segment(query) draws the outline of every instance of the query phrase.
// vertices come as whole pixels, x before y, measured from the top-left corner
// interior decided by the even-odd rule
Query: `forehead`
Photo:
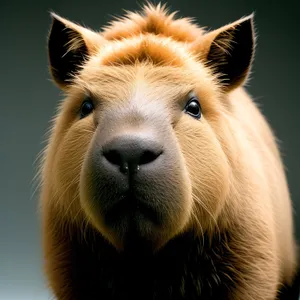
[[[96,56],[102,65],[131,65],[137,62],[144,62],[151,61],[154,65],[175,66],[182,67],[187,60],[191,60],[192,57],[187,48],[188,44],[174,40],[169,37],[164,37],[151,34],[145,34],[143,35],[136,36],[119,41],[109,41],[103,45]]]
[[[102,65],[90,67],[87,66],[75,80],[75,85],[86,93],[90,93],[102,99],[128,99],[135,93],[143,94],[148,98],[155,97],[166,98],[184,95],[202,86],[204,88],[212,84],[204,72],[198,72],[198,76],[192,71],[178,67],[162,66],[157,66],[150,63],[143,63],[142,64],[115,66],[104,66]]]
[[[181,97],[198,88],[202,91],[214,89],[214,84],[211,76],[209,72],[202,63],[196,60],[188,50],[186,45],[187,44],[164,37],[155,36],[151,34],[144,34],[123,40],[109,41],[100,47],[98,51],[87,61],[81,73],[75,80],[75,84],[84,90],[93,94],[102,99],[129,99],[133,93],[149,98],[153,97],[168,98]]]

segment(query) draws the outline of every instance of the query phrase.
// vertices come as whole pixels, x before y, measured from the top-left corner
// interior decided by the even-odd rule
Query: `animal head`
[[[217,219],[225,204],[230,189],[231,161],[236,154],[231,143],[232,137],[227,125],[227,120],[231,108],[226,100],[229,93],[243,84],[248,77],[253,57],[254,47],[253,16],[246,17],[216,30],[207,32],[193,23],[190,19],[176,19],[174,14],[169,14],[164,6],[146,5],[142,13],[128,13],[125,17],[115,20],[99,33],[54,14],[48,42],[50,69],[54,81],[66,94],[54,122],[43,168],[43,202],[46,214],[55,211],[51,218],[62,225],[75,224],[82,235],[86,226],[91,227],[118,249],[130,247],[131,243],[146,242],[155,250],[161,247],[178,234],[188,230],[195,230],[199,235],[205,230],[213,230]]]

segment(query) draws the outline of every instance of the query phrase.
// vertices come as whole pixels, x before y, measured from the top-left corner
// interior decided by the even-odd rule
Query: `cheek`
[[[79,189],[80,175],[83,163],[88,147],[93,136],[93,129],[89,120],[84,120],[73,125],[60,142],[55,155],[56,157],[53,167],[54,172],[53,175],[55,191],[57,191],[58,201],[61,208],[66,214],[69,213],[74,217],[78,215],[80,210],[79,197]]]
[[[209,125],[203,120],[199,121],[189,120],[188,117],[182,119],[178,125],[177,135],[190,177],[192,185],[194,206],[193,210],[197,218],[201,223],[202,227],[208,226],[211,222],[211,218],[215,219],[222,207],[229,189],[229,169],[226,157],[214,133]]]

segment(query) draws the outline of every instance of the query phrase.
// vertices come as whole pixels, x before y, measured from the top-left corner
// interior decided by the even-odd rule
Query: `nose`
[[[138,171],[141,166],[153,163],[163,152],[162,147],[159,143],[154,140],[147,138],[143,137],[129,136],[123,136],[115,138],[103,146],[103,155],[109,164],[119,167],[120,172],[124,173],[124,174]]]

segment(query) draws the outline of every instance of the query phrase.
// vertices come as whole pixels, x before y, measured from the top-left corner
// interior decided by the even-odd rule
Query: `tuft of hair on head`
[[[175,18],[176,12],[169,13],[165,5],[158,4],[157,6],[147,3],[140,13],[134,12],[128,12],[122,17],[117,18],[108,25],[100,32],[96,32],[88,28],[79,25],[52,13],[52,25],[48,40],[48,49],[51,73],[54,80],[60,88],[66,89],[76,74],[78,74],[87,60],[94,55],[105,53],[98,65],[114,65],[131,64],[145,60],[161,65],[175,65],[182,66],[186,62],[194,59],[203,63],[219,81],[223,91],[227,92],[245,83],[250,73],[255,50],[254,13],[248,16],[215,30],[208,32],[194,24],[190,18]]]

